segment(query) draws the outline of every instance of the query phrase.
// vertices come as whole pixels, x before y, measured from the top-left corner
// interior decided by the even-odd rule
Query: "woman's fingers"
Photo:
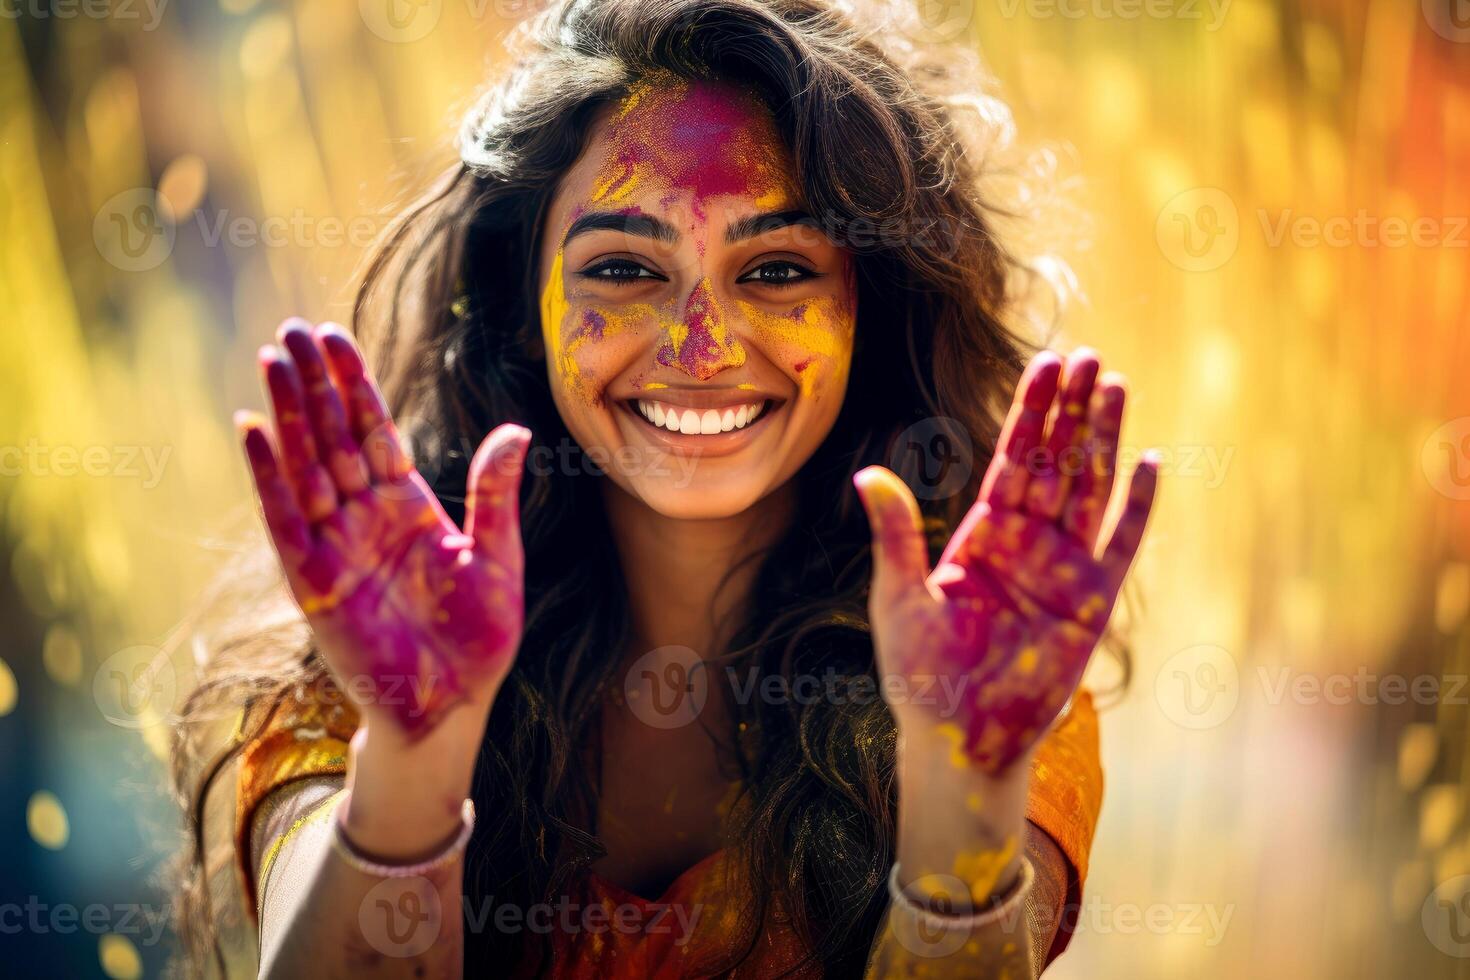
[[[1070,487],[1082,461],[1088,409],[1099,367],[1097,355],[1087,348],[1080,348],[1068,356],[1061,381],[1061,390],[1051,415],[1044,449],[1027,485],[1026,508],[1032,515],[1048,520],[1055,520],[1060,516]]]
[[[292,568],[310,548],[311,535],[295,491],[282,472],[266,429],[266,421],[256,413],[238,412],[235,417],[235,424],[243,445],[269,534],[286,567]]]
[[[338,501],[336,488],[327,472],[318,459],[315,441],[305,408],[305,399],[300,376],[291,358],[279,347],[267,346],[260,350],[259,361],[275,424],[281,469],[295,489],[307,520],[314,523],[325,518],[335,511]]]
[[[465,532],[474,540],[476,547],[504,561],[521,556],[519,509],[519,489],[531,435],[529,430],[519,425],[503,424],[491,432],[480,445],[471,463],[467,496]]]
[[[881,466],[868,466],[854,475],[854,484],[868,516],[873,535],[873,573],[872,594],[880,603],[889,603],[914,590],[927,590],[928,559],[920,511],[911,491],[895,473]]]
[[[346,330],[338,324],[324,323],[318,328],[317,335],[330,372],[344,398],[350,430],[360,446],[372,478],[382,482],[401,482],[413,471],[413,464],[404,448],[381,395],[368,372],[360,351]]]
[[[1130,482],[1127,500],[1122,513],[1110,536],[1101,558],[1101,565],[1105,584],[1114,595],[1120,590],[1142,540],[1156,492],[1159,458],[1153,451],[1147,451],[1135,469]]]
[[[1055,396],[1061,371],[1061,361],[1053,351],[1042,351],[1029,363],[1022,376],[1008,416],[998,441],[996,454],[982,482],[979,500],[996,508],[1015,509],[1025,498],[1029,475],[1026,456],[1040,443],[1049,410]]]
[[[1098,380],[1090,404],[1081,464],[1066,499],[1062,516],[1063,526],[1089,549],[1095,549],[1114,485],[1121,427],[1126,399],[1126,391],[1122,376],[1109,371]]]
[[[310,323],[294,317],[282,324],[277,333],[277,339],[293,358],[304,390],[306,410],[316,442],[318,455],[344,497],[360,492],[368,483],[356,440],[349,431],[344,406],[326,367],[324,357],[316,341]]]

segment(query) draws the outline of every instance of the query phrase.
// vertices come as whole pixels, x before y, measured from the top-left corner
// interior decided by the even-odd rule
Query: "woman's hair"
[[[735,960],[749,952],[770,915],[785,917],[804,941],[813,965],[835,977],[859,974],[883,913],[894,846],[894,724],[877,691],[868,617],[869,530],[850,481],[867,464],[887,463],[917,488],[934,542],[942,542],[973,498],[1023,362],[1023,342],[1038,290],[1059,266],[1031,262],[1001,245],[1001,229],[1035,203],[1024,194],[1045,176],[1008,163],[1009,118],[970,51],[904,45],[889,21],[868,23],[823,0],[584,0],[552,9],[521,30],[521,58],[465,120],[461,161],[398,220],[365,271],[354,321],[404,431],[433,433],[416,446],[426,476],[453,517],[460,518],[467,458],[489,429],[508,420],[527,426],[560,464],[528,470],[522,491],[526,616],[520,655],[492,710],[472,786],[480,819],[467,855],[465,890],[469,899],[524,906],[547,900],[601,853],[595,825],[600,707],[621,688],[617,672],[629,640],[627,598],[593,469],[578,452],[553,403],[541,354],[536,260],[548,202],[586,142],[596,114],[642,79],[672,76],[747,85],[763,98],[789,148],[808,212],[856,256],[859,303],[850,387],[834,430],[798,475],[798,514],[783,538],[761,556],[753,590],[718,660],[741,675],[839,678],[858,696],[735,703],[734,730],[716,733],[734,751],[740,794],[728,817],[732,857],[749,895]],[[205,722],[254,699],[282,698],[322,683],[327,669],[266,555],[269,582],[209,638],[203,681],[192,695],[176,740],[175,779],[195,836],[178,924],[190,956],[207,957],[210,945],[204,819],[210,784],[251,733],[239,732],[226,750],[204,762]],[[466,935],[467,964],[503,968],[519,957],[544,957],[544,939],[485,930]]]

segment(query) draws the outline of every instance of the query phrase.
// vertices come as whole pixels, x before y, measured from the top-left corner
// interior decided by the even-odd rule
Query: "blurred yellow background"
[[[1470,827],[1465,814],[1470,522],[1470,7],[1457,0],[956,0],[923,4],[914,43],[975,46],[999,78],[1023,143],[1054,155],[1079,207],[1062,237],[1085,298],[1070,310],[1059,344],[1091,343],[1134,385],[1127,444],[1165,450],[1163,496],[1138,574],[1142,594],[1132,687],[1104,718],[1105,802],[1079,934],[1049,977],[1335,977],[1470,976]],[[348,320],[353,266],[403,198],[449,161],[457,118],[503,54],[499,40],[536,0],[132,0],[18,0],[0,18],[0,534],[8,575],[0,576],[0,865],[5,865],[0,957],[23,973],[134,977],[161,973],[170,942],[154,925],[170,898],[149,879],[178,841],[163,766],[169,709],[190,681],[190,651],[178,650],[163,675],[138,677],[252,516],[228,418],[235,407],[259,405],[252,354],[285,315]]]

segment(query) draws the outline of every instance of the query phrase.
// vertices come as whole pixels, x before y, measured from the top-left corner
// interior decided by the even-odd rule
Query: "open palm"
[[[449,708],[465,699],[487,703],[510,668],[520,637],[523,617],[522,554],[518,518],[518,488],[529,432],[504,424],[486,437],[471,465],[466,528],[462,531],[447,515],[407,455],[355,344],[342,328],[327,323],[314,331],[302,321],[288,321],[280,330],[281,348],[263,348],[261,365],[275,423],[274,440],[259,416],[240,416],[246,452],[268,529],[292,590],[337,681],[365,714],[386,717],[409,734],[430,730]]]
[[[954,742],[956,761],[1000,773],[1032,749],[1072,695],[1107,622],[1143,534],[1156,490],[1157,461],[1147,453],[1134,471],[1122,515],[1100,549],[1101,526],[1112,491],[1125,392],[1120,378],[1098,375],[1097,357],[1084,349],[1066,363],[1045,351],[1028,365],[977,500],[952,537],[935,567],[930,571],[916,502],[898,476],[878,466],[865,469],[855,478],[875,531],[874,580],[870,608],[881,670],[907,683],[884,686],[886,691],[925,691],[940,677],[957,698],[937,711],[931,700],[889,698],[901,729],[926,724]]]

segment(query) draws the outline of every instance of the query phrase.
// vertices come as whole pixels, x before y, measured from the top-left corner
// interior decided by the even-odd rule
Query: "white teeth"
[[[741,429],[757,419],[765,407],[765,402],[741,405],[733,408],[704,410],[701,414],[691,409],[682,410],[653,401],[639,399],[634,401],[639,413],[653,425],[665,428],[669,431],[692,435],[707,435]]]

